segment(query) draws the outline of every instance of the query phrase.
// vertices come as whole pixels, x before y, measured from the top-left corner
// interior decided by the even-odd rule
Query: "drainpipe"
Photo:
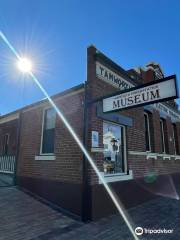
[[[88,177],[88,163],[85,154],[83,154],[82,169],[82,213],[81,217],[83,222],[87,222],[89,220],[90,216],[90,200],[89,196]],[[88,133],[88,96],[87,85],[87,81],[85,81],[85,86],[84,84],[85,89],[84,96],[84,107],[83,126],[83,144],[87,150],[88,144],[87,145]]]

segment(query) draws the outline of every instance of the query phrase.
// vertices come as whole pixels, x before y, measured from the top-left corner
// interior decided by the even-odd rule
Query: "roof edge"
[[[25,106],[16,110],[0,116],[0,120],[4,118],[9,117],[9,116],[20,112],[29,108],[33,107],[37,105],[37,106],[47,101],[47,98],[43,99],[39,101],[33,103]],[[70,93],[74,91],[80,90],[80,89],[84,88],[84,83],[82,83],[80,84],[75,86],[71,88],[65,90],[59,93],[55,94],[51,96],[49,96],[53,99],[55,99],[59,97],[65,96],[65,95]]]

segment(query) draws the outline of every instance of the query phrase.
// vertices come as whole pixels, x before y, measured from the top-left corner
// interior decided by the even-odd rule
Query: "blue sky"
[[[36,75],[50,95],[54,94],[84,82],[86,78],[86,49],[90,44],[94,45],[122,67],[128,69],[137,66],[143,65],[152,60],[160,63],[164,71],[165,75],[177,74],[179,84],[180,86],[180,69],[179,65],[180,61],[180,1],[168,0],[155,0],[149,1],[139,0],[135,1],[129,0],[65,0],[0,0],[0,28],[15,47],[20,54],[28,56],[33,59]],[[1,98],[0,103],[0,113],[3,114],[44,98],[40,92],[30,79],[24,79],[17,70],[15,58],[2,41],[0,41],[0,94]]]

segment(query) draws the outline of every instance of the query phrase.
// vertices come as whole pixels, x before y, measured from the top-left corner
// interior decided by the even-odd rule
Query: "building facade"
[[[52,97],[55,103],[61,110],[91,155],[104,179],[108,182],[124,206],[128,208],[149,200],[161,193],[167,195],[163,192],[164,186],[173,182],[174,186],[180,184],[180,113],[174,100],[112,113],[103,113],[102,98],[110,94],[149,82],[155,81],[164,77],[163,71],[159,65],[152,62],[142,68],[133,69],[126,71],[100,52],[94,46],[90,46],[87,51],[87,79],[85,83]],[[0,118],[0,155],[16,154],[16,184],[24,188],[77,217],[85,221],[92,220],[114,213],[116,210],[105,189],[71,135],[50,105],[46,99]]]

